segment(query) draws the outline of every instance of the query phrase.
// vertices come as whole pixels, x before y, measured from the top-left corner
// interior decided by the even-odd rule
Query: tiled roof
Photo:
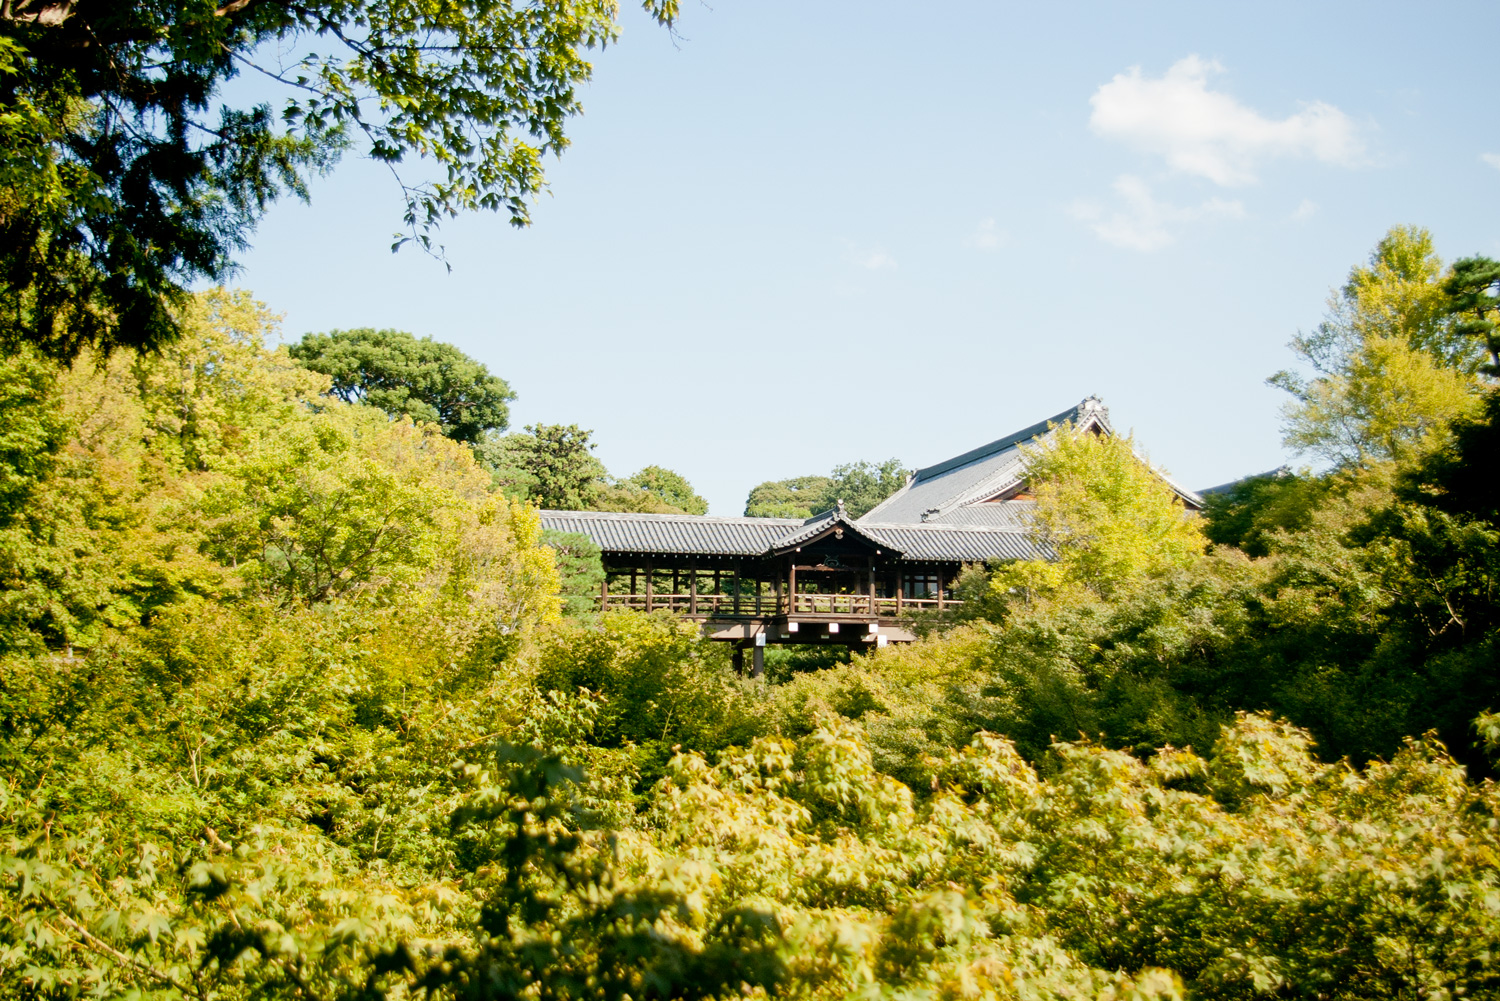
[[[1024,475],[1024,459],[1019,446],[1046,432],[1050,426],[1071,422],[1076,428],[1098,424],[1110,431],[1107,409],[1096,398],[1089,398],[1055,416],[963,454],[917,471],[906,486],[865,515],[863,520],[907,524],[929,521],[963,505],[984,500],[1021,482]]]
[[[762,556],[812,538],[828,528],[834,517],[824,515],[806,522],[793,519],[747,518],[716,518],[700,516],[551,510],[540,512],[543,529],[582,534],[590,538],[606,552],[673,555]],[[957,525],[907,525],[856,523],[844,521],[854,531],[907,560],[961,562],[1035,558],[1037,551],[1024,531],[988,529]]]
[[[841,525],[853,534],[862,537],[875,546],[893,550],[892,556],[901,556],[901,549],[867,530],[863,524],[848,518],[841,504],[835,511],[826,512],[807,521],[802,528],[789,534],[778,540],[772,548],[778,552],[809,542],[837,525]]]
[[[732,555],[755,556],[763,554],[780,539],[804,527],[801,519],[760,518],[727,518],[687,515],[543,510],[541,514],[542,528],[586,535],[604,550],[616,552],[699,555]]]
[[[1033,501],[1025,500],[1004,501],[972,504],[956,508],[946,513],[928,518],[927,525],[949,525],[980,528],[1008,530],[1024,532],[1029,530],[1035,505]]]
[[[1034,543],[1029,532],[1032,501],[989,501],[1024,480],[1026,460],[1019,447],[1066,421],[1076,428],[1096,427],[1112,434],[1107,408],[1094,396],[1052,417],[971,451],[917,471],[903,488],[860,519],[850,519],[841,507],[809,519],[759,518],[573,511],[542,511],[543,528],[587,535],[608,553],[762,557],[807,543],[837,523],[903,560],[960,562],[1045,558],[1048,554]],[[1201,507],[1201,498],[1162,476],[1190,506]]]
[[[904,561],[984,562],[994,560],[1039,559],[1044,555],[1025,532],[988,529],[963,526],[924,524],[912,525],[861,523],[860,527],[885,540],[895,549],[902,551]]]
[[[1025,476],[1025,458],[1020,447],[1045,434],[1052,427],[1068,422],[1076,429],[1097,427],[1113,435],[1107,408],[1095,397],[1089,397],[1075,407],[976,449],[918,470],[904,487],[864,516],[861,522],[902,523],[943,523],[951,517],[968,522],[967,516],[959,513],[1023,483]],[[1153,467],[1157,475],[1174,490],[1190,509],[1202,508],[1202,498]]]

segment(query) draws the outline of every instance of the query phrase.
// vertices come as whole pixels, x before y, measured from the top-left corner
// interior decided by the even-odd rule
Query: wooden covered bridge
[[[585,535],[601,548],[606,576],[599,595],[599,607],[668,611],[701,624],[708,637],[737,644],[737,660],[752,651],[752,674],[760,674],[764,647],[769,644],[842,644],[857,648],[913,640],[912,620],[953,606],[952,582],[965,564],[1042,557],[1028,530],[1031,502],[1025,491],[1025,458],[1019,447],[1065,421],[1082,430],[1112,434],[1105,406],[1092,397],[1054,417],[913,474],[902,489],[861,518],[851,518],[841,506],[807,520],[543,510],[543,528]],[[1187,506],[1202,506],[1197,495],[1174,486]]]

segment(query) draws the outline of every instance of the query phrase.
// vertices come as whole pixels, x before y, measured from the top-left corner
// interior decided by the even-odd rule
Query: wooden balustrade
[[[834,594],[798,593],[790,610],[785,595],[678,593],[629,594],[610,590],[602,599],[606,608],[646,611],[662,611],[713,618],[735,617],[756,618],[790,615],[838,616],[843,615],[895,619],[914,613],[956,607],[962,603],[952,599],[879,597],[872,598],[863,594]]]

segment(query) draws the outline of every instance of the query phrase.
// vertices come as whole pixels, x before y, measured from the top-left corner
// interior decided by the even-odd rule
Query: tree
[[[1477,256],[1456,261],[1447,280],[1443,284],[1443,290],[1449,298],[1448,311],[1460,318],[1454,329],[1459,334],[1477,340],[1488,355],[1488,362],[1480,368],[1487,375],[1500,379],[1500,326],[1496,323],[1500,312],[1500,263],[1487,257]]]
[[[1355,267],[1341,291],[1330,299],[1328,317],[1309,335],[1299,335],[1289,346],[1313,372],[1311,379],[1290,371],[1278,372],[1268,381],[1294,397],[1283,408],[1284,442],[1299,453],[1316,456],[1334,465],[1348,467],[1418,456],[1439,445],[1449,423],[1473,407],[1473,376],[1484,360],[1478,344],[1454,320],[1453,301],[1445,290],[1442,262],[1433,249],[1431,236],[1425,229],[1397,226],[1376,245],[1368,267]]]
[[[347,402],[364,403],[383,410],[392,417],[405,416],[439,425],[448,438],[474,445],[491,433],[504,431],[508,424],[507,402],[516,397],[504,380],[489,374],[487,368],[451,345],[401,331],[361,328],[305,335],[300,343],[290,346],[290,354],[308,369],[332,377],[332,393]]]
[[[1270,473],[1245,478],[1216,493],[1204,496],[1203,529],[1207,540],[1217,545],[1233,546],[1253,557],[1264,557],[1270,552],[1271,537],[1278,531],[1298,531],[1307,528],[1317,507],[1326,497],[1330,488],[1327,478],[1294,474],[1284,468]]]
[[[0,310],[4,342],[30,342],[58,358],[73,358],[84,345],[155,347],[179,335],[173,308],[184,303],[191,283],[223,280],[266,206],[287,192],[306,199],[308,181],[353,146],[393,169],[404,205],[405,237],[432,251],[434,230],[443,218],[468,209],[504,211],[517,226],[527,223],[529,200],[544,188],[543,159],[566,149],[565,121],[580,109],[577,90],[592,74],[583,52],[617,38],[616,3],[599,0],[517,5],[476,0],[434,5],[411,0],[320,0],[292,5],[251,0],[172,0],[157,4],[92,4],[55,0],[13,0],[0,10]],[[286,98],[278,112],[269,102],[242,108],[217,102],[224,83],[244,71],[282,85]],[[414,158],[434,163],[438,176],[430,181],[404,177],[397,171]],[[665,25],[676,19],[677,0],[645,0],[645,8]]]
[[[814,514],[827,509],[822,504],[832,483],[831,478],[823,476],[804,476],[778,481],[768,481],[752,488],[747,498],[745,513],[746,517],[809,518]]]
[[[705,515],[708,510],[708,502],[696,493],[686,478],[675,472],[660,466],[650,465],[622,481],[622,485],[649,493],[675,509],[694,515]]]
[[[1135,452],[1132,438],[1105,434],[1079,433],[1067,421],[1035,445],[1022,446],[1027,458],[1028,480],[1035,499],[1034,532],[1038,543],[1055,556],[1052,561],[1025,561],[1005,565],[993,577],[992,588],[998,597],[1015,594],[1024,599],[1057,597],[1066,601],[1119,598],[1138,590],[1165,572],[1189,566],[1201,557],[1207,544],[1196,521],[1188,516],[1174,490]]]
[[[591,454],[595,446],[590,440],[592,432],[573,425],[538,425],[527,425],[523,432],[489,440],[480,449],[481,459],[493,470],[500,485],[509,495],[530,499],[544,509],[565,510],[589,510],[601,488],[606,473],[602,464]]]
[[[841,501],[851,517],[862,517],[905,484],[908,472],[900,460],[893,458],[879,464],[863,461],[841,464],[828,476],[806,476],[758,484],[748,495],[745,513],[750,517],[806,518],[832,509]]]
[[[834,468],[829,489],[825,496],[823,509],[829,509],[840,500],[851,517],[861,517],[905,485],[909,472],[899,459],[891,458],[879,464],[863,461],[844,464]]]

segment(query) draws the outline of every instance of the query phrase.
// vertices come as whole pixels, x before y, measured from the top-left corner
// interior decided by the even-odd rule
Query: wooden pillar
[[[696,556],[690,560],[689,569],[689,608],[690,614],[696,615],[698,610],[697,605],[697,579]]]
[[[898,616],[902,614],[904,602],[904,573],[898,569],[896,576],[896,592],[897,612]]]
[[[791,557],[789,563],[789,587],[788,610],[789,615],[796,612],[796,574],[795,557]]]
[[[672,595],[674,599],[680,594],[680,582],[679,569],[674,562],[672,573],[673,578],[672,591]]]
[[[764,646],[757,645],[753,648],[752,658],[751,677],[755,679],[761,678],[764,673]]]
[[[737,616],[740,612],[740,569],[737,561],[732,569],[733,605],[733,613]]]
[[[732,665],[737,674],[744,674],[744,647],[737,645],[734,648],[732,656]]]
[[[876,607],[876,582],[875,561],[873,555],[868,558],[868,611],[870,615],[874,616]]]
[[[637,569],[633,566],[630,572],[631,586],[630,594],[633,596],[637,594]]]
[[[755,579],[755,615],[760,616],[762,612],[762,581],[758,573]],[[759,648],[757,648],[757,658],[759,658]]]
[[[607,572],[601,582],[601,601],[600,610],[603,611],[607,610],[608,602],[608,579]]]
[[[649,614],[653,610],[654,568],[652,560],[647,560],[645,571],[646,574],[645,609]]]
[[[944,607],[944,572],[940,567],[937,571],[937,610],[942,611]]]
[[[782,598],[782,575],[777,571],[774,582],[775,607],[778,615],[783,611]]]

